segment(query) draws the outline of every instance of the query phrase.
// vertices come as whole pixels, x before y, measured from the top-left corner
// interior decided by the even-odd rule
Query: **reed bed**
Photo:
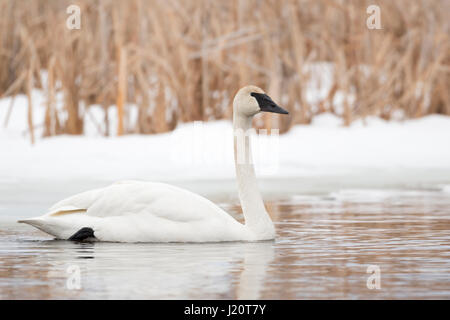
[[[82,134],[86,110],[93,104],[118,110],[118,134],[135,133],[149,134],[170,131],[180,122],[231,118],[231,97],[241,85],[254,84],[261,86],[293,115],[285,118],[269,115],[258,118],[257,127],[278,128],[284,133],[294,124],[310,122],[316,114],[330,112],[342,117],[347,125],[359,118],[374,115],[389,119],[400,113],[404,118],[413,118],[435,113],[450,115],[450,51],[449,0],[422,1],[392,0],[365,1],[357,0],[163,0],[100,1],[84,0],[75,1],[81,9],[81,30],[69,30],[66,26],[66,8],[74,2],[62,0],[0,0],[0,97],[26,94],[29,98],[28,122],[33,140],[33,129],[37,122],[44,123],[44,136],[63,134]],[[308,83],[314,75],[310,66],[324,61],[333,67],[332,82],[326,93],[313,103],[308,98]],[[44,89],[47,99],[45,119],[33,119],[32,88]],[[366,25],[366,7],[376,3],[381,9],[381,30],[369,30]],[[137,121],[131,122],[129,115],[132,104],[138,108]],[[105,112],[103,134],[108,135],[110,131],[108,112]],[[57,108],[55,96],[63,95],[63,108]],[[48,76],[42,77],[43,69]]]

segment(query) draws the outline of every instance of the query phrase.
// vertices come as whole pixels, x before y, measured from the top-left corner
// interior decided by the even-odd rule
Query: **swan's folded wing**
[[[49,210],[47,214],[50,215],[54,214],[60,211],[85,210],[85,211],[94,204],[97,200],[101,198],[106,188],[99,188],[101,189],[96,189],[80,193],[67,198],[60,201],[53,205]]]
[[[84,192],[61,201],[54,205],[50,210],[49,215],[63,215],[73,213],[79,213],[95,217],[109,217],[129,215],[141,215],[152,216],[165,219],[172,221],[185,222],[204,219],[219,218],[230,219],[229,215],[209,200],[186,190],[163,183],[157,183],[133,181],[125,181],[127,182],[116,183],[104,188]]]

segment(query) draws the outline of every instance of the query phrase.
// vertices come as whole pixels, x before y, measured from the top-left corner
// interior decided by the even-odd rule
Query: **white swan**
[[[245,143],[239,144],[238,131],[245,132],[251,129],[253,115],[263,111],[286,114],[288,113],[272,101],[259,87],[247,86],[239,90],[233,101],[233,126],[235,133],[235,162],[239,196],[246,224],[241,224],[222,209],[207,199],[184,189],[161,183],[130,181],[116,183],[104,188],[92,190],[75,195],[59,202],[50,208],[49,212],[42,216],[18,221],[33,226],[57,238],[79,241],[88,240],[122,242],[193,242],[250,241],[274,239],[275,233],[274,226],[266,210],[257,187],[255,172],[251,159],[249,139],[244,138]],[[242,162],[240,151],[247,155]]]

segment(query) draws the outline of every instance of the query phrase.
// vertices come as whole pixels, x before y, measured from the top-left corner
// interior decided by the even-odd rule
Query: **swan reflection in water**
[[[46,272],[45,276],[51,284],[47,288],[49,297],[57,299],[59,294],[80,299],[97,298],[132,299],[203,299],[208,298],[259,299],[263,290],[267,271],[274,258],[274,241],[254,242],[204,243],[200,244],[189,243],[185,244],[135,244],[113,243],[69,243],[65,241],[42,241],[39,246],[40,255],[35,256],[35,259],[49,262],[51,266]],[[80,272],[81,290],[68,290],[67,283],[75,266]]]

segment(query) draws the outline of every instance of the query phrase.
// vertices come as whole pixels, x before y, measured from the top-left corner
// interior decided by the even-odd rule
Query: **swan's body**
[[[20,221],[31,225],[59,239],[71,239],[82,230],[89,230],[92,239],[99,241],[138,242],[198,242],[270,240],[274,238],[275,234],[274,226],[265,208],[256,184],[256,179],[250,155],[247,163],[241,163],[236,159],[236,169],[239,194],[246,222],[242,225],[222,209],[209,200],[189,191],[163,183],[132,181],[119,182],[104,188],[92,190],[75,195],[57,203],[43,216]],[[233,102],[234,110],[233,124],[235,129],[247,130],[251,128],[252,116],[262,110],[281,113],[287,113],[277,106],[257,87],[250,86],[240,89]],[[282,111],[264,110],[269,102]],[[248,138],[244,143],[245,150],[250,151]],[[263,95],[269,99],[262,103]]]
[[[241,224],[212,202],[194,193],[167,184],[135,181],[126,181],[113,184],[107,187],[82,193],[61,201],[53,206],[45,216],[28,220],[30,224],[60,239],[68,239],[82,228],[88,226],[94,230],[95,237],[101,241],[140,242],[165,242],[172,241],[176,242],[185,241],[193,242],[204,241],[243,240],[255,240],[255,236]]]

